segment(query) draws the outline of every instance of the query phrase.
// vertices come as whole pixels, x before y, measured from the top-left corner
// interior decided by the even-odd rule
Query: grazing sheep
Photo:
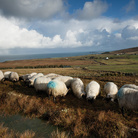
[[[68,90],[64,82],[57,80],[54,80],[50,81],[47,85],[47,92],[49,96],[52,95],[53,97],[54,102],[55,102],[55,98],[58,96],[65,96],[67,94]]]
[[[11,72],[9,78],[9,80],[14,81],[14,82],[19,81],[19,76],[17,72]]]
[[[95,100],[98,95],[100,92],[100,87],[99,83],[98,83],[95,81],[91,81],[86,87],[86,92],[87,96],[86,99],[89,100]]]
[[[81,98],[87,94],[84,92],[84,85],[81,79],[77,78],[74,78],[71,83],[71,88],[73,92],[76,97]]]
[[[45,77],[50,77],[48,78],[54,79],[61,76],[61,75],[53,73],[48,73],[50,74],[45,75]]]
[[[59,80],[65,83],[68,88],[69,88],[73,79],[72,77],[68,76],[60,76],[54,79],[55,80]]]
[[[0,81],[4,80],[4,75],[2,71],[0,69]]]
[[[121,109],[121,110],[124,117],[124,107],[131,110],[138,110],[138,90],[136,89],[125,87],[126,88],[122,87],[121,87],[118,92],[117,94],[119,105],[119,106]]]
[[[33,86],[34,82],[35,79],[39,77],[44,76],[42,73],[39,73],[33,76],[29,79],[29,86]]]
[[[20,75],[19,80],[21,80],[25,81],[28,77],[30,74],[26,74],[21,76]]]
[[[4,78],[5,80],[9,80],[10,75],[11,71],[7,71],[5,72],[4,73]]]
[[[111,101],[114,101],[115,100],[117,95],[118,89],[117,85],[112,82],[107,82],[104,86],[104,90],[107,96],[107,98],[111,99]]]
[[[34,83],[34,87],[37,92],[41,91],[46,92],[47,90],[47,85],[51,80],[51,78],[47,78],[43,76],[41,77],[39,77],[35,79]]]
[[[20,76],[20,79],[26,82],[33,76],[37,74],[38,73],[33,72],[33,73]]]
[[[138,90],[138,86],[137,86],[134,84],[126,84],[121,87],[122,88],[127,88],[125,87],[136,89]]]

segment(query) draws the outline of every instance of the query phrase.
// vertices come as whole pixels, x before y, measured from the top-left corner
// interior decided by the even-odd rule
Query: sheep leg
[[[48,95],[49,101],[50,99],[50,95]]]
[[[121,112],[124,118],[124,108],[122,106],[121,111]]]
[[[53,95],[53,100],[55,104],[55,97]]]

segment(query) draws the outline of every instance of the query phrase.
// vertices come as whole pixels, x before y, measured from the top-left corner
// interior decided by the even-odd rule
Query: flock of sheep
[[[52,95],[55,102],[55,98],[58,96],[65,96],[68,92],[68,88],[70,88],[73,90],[72,91],[76,97],[81,98],[86,97],[87,100],[95,100],[98,95],[99,95],[100,91],[100,84],[95,81],[91,81],[86,87],[86,92],[84,89],[84,85],[81,79],[79,78],[75,78],[68,76],[64,76],[57,74],[52,73],[45,75],[41,73],[33,73],[24,75],[19,77],[18,73],[9,71],[4,72],[0,71],[0,81],[7,79],[7,80],[14,81],[19,81],[19,79],[23,80],[25,82],[30,86],[33,86],[37,92],[42,91],[47,93],[49,97],[51,95]],[[121,108],[123,114],[123,109],[124,107],[132,110],[138,110],[138,86],[137,86],[133,84],[127,84],[123,86],[118,90],[118,89],[117,85],[112,82],[105,83],[104,90],[107,96],[106,98],[112,99],[110,100],[113,101],[116,99],[118,100],[119,105]]]

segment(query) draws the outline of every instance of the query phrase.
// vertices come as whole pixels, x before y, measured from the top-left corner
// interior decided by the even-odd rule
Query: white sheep
[[[50,81],[47,85],[47,92],[49,96],[52,95],[54,100],[55,103],[55,98],[58,96],[65,96],[67,94],[68,90],[64,82],[57,80],[54,80]]]
[[[91,81],[86,87],[86,92],[87,96],[86,99],[89,100],[95,100],[98,95],[100,92],[100,87],[99,83],[98,83],[95,81]]]
[[[138,86],[134,84],[126,84],[121,87],[122,88],[127,88],[125,87],[136,89],[138,90]]]
[[[25,80],[29,78],[27,77],[31,74],[26,74],[21,76],[20,75],[19,79],[25,81],[27,81]]]
[[[46,92],[47,90],[47,85],[51,80],[52,79],[47,77],[47,78],[43,76],[41,77],[39,77],[35,79],[34,83],[34,87],[37,92],[41,91]]]
[[[48,77],[50,77],[48,78],[54,79],[61,76],[61,75],[53,73],[49,73],[49,74],[43,76]]]
[[[7,71],[5,72],[4,73],[4,78],[5,80],[9,80],[10,75],[11,71]]]
[[[39,77],[44,76],[42,73],[39,73],[33,76],[29,79],[29,86],[33,86],[34,82],[35,79]]]
[[[0,69],[0,81],[4,80],[4,75],[2,71]]]
[[[116,84],[112,82],[107,82],[104,86],[104,90],[107,96],[106,97],[111,99],[111,101],[113,101],[117,98],[116,95],[117,97],[118,88]]]
[[[0,69],[0,81],[4,80],[4,75],[2,71]]]
[[[72,77],[68,76],[61,76],[57,77],[53,80],[59,80],[65,83],[68,88],[69,88],[73,79]]]
[[[33,76],[37,74],[38,73],[33,72],[33,73],[20,76],[20,80],[21,79],[26,82]]]
[[[14,82],[19,81],[19,76],[17,72],[11,72],[9,76],[9,80],[14,81]]]
[[[123,116],[124,114],[124,108],[126,108],[132,110],[138,110],[138,90],[136,89],[125,87],[121,87],[118,92],[117,94],[119,106],[121,109]]]
[[[71,83],[71,88],[73,92],[76,97],[81,98],[87,94],[84,92],[84,85],[81,79],[77,78],[74,78]]]

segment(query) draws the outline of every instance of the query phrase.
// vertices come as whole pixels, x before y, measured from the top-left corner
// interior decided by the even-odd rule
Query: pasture
[[[46,120],[51,124],[63,127],[64,130],[70,132],[70,137],[85,137],[89,136],[96,137],[138,137],[138,111],[131,111],[127,110],[124,118],[122,115],[117,102],[106,101],[105,99],[106,95],[103,90],[105,84],[110,81],[115,83],[119,88],[125,84],[134,84],[138,85],[138,55],[127,55],[101,54],[99,55],[94,55],[82,56],[66,58],[60,58],[37,60],[11,61],[0,63],[0,67],[3,72],[10,70],[11,71],[16,71],[20,76],[24,74],[35,72],[44,74],[53,73],[75,77],[79,77],[83,81],[85,88],[88,83],[93,80],[97,81],[101,87],[101,93],[93,103],[88,102],[86,99],[79,99],[74,96],[71,89],[65,97],[59,97],[56,99],[56,103],[54,103],[52,97],[49,99],[46,93],[37,93],[34,88],[30,88],[22,81],[14,83],[9,81],[0,82],[0,110],[2,113],[13,114],[19,114],[31,117],[37,117],[41,119]],[[108,56],[109,58],[108,60],[104,59]],[[65,65],[70,67],[64,67]]]

